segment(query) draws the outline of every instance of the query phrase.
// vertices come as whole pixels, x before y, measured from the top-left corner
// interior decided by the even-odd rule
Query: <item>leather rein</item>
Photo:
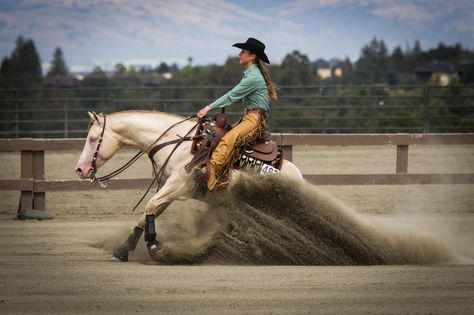
[[[126,163],[121,167],[114,171],[106,175],[100,177],[96,177],[97,169],[97,159],[99,152],[102,143],[106,125],[106,115],[103,115],[104,119],[104,123],[98,143],[97,147],[92,159],[92,172],[91,183],[98,183],[104,188],[107,184],[105,182],[121,173],[127,169],[143,155],[147,151],[149,151],[148,155],[152,163],[153,169],[155,174],[154,179],[143,196],[132,211],[136,209],[156,181],[158,182],[158,190],[161,188],[160,185],[164,172],[164,170],[175,151],[184,141],[192,140],[195,137],[190,137],[189,135],[199,123],[199,122],[191,128],[185,136],[178,139],[173,140],[162,143],[155,146],[156,143],[161,140],[161,138],[173,128],[182,123],[196,117],[196,115],[190,116],[173,124],[167,129],[144,151],[140,151]],[[159,170],[157,170],[157,166],[153,158],[154,154],[163,148],[172,144],[176,144],[172,151],[167,158]]]

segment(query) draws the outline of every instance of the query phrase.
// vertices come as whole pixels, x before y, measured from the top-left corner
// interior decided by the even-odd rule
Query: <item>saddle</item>
[[[189,164],[185,167],[188,172],[198,165],[202,166],[207,165],[212,154],[219,142],[226,133],[233,128],[227,122],[227,115],[223,112],[217,113],[213,120],[206,116],[201,119],[192,142],[191,153],[195,155]],[[276,172],[280,170],[282,162],[282,150],[278,148],[277,144],[271,139],[271,133],[266,129],[261,136],[251,144],[242,148],[238,154],[239,159],[232,164],[232,168],[239,169],[247,166],[266,165]]]

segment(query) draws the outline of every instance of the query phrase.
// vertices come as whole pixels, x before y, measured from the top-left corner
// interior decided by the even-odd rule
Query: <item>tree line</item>
[[[398,46],[390,52],[383,40],[375,38],[361,48],[359,58],[353,63],[349,58],[311,61],[308,56],[297,50],[287,54],[280,64],[272,64],[268,66],[271,77],[277,86],[279,98],[272,108],[271,129],[283,131],[336,132],[417,132],[421,131],[446,132],[472,132],[474,128],[474,105],[472,95],[474,88],[474,52],[460,44],[446,45],[441,43],[435,48],[423,50],[417,40],[412,47],[402,48]],[[0,67],[1,131],[9,131],[17,128],[27,135],[42,136],[55,136],[55,131],[64,129],[66,107],[75,109],[67,113],[70,130],[83,130],[84,111],[92,110],[110,112],[133,109],[149,109],[188,115],[220,96],[242,78],[242,68],[237,57],[229,57],[223,65],[198,66],[193,64],[190,57],[186,66],[180,68],[175,64],[169,65],[163,62],[154,68],[132,68],[118,62],[110,73],[97,66],[80,81],[72,76],[60,46],[54,50],[48,70],[43,72],[33,39],[25,39],[19,36],[11,54],[3,58]],[[447,68],[454,73],[447,87],[435,88],[436,78],[429,78],[417,75],[418,69],[432,65],[443,71]],[[235,105],[228,110],[238,119],[242,106]],[[39,134],[34,130],[49,129],[51,133]],[[323,68],[328,76],[317,75]],[[150,89],[136,88],[150,85]],[[17,121],[26,121],[16,127]]]
[[[436,83],[416,75],[416,71],[422,67],[428,68],[434,64],[447,66],[454,75],[450,83],[470,84],[474,82],[474,52],[460,44],[448,45],[441,43],[437,47],[422,51],[420,42],[416,41],[412,47],[402,49],[399,45],[390,52],[383,39],[374,38],[361,48],[358,60],[352,62],[349,58],[311,61],[305,54],[297,50],[287,54],[280,64],[269,66],[270,74],[277,85],[349,84],[376,84],[399,85],[429,83]],[[62,49],[58,47],[54,50],[49,68],[44,76],[40,58],[33,40],[19,36],[11,54],[3,58],[0,67],[0,88],[19,88],[58,85],[93,86],[150,85],[233,85],[241,78],[241,70],[237,57],[231,57],[222,65],[192,66],[190,56],[189,64],[181,68],[176,64],[169,65],[163,62],[153,69],[127,67],[122,63],[117,63],[112,72],[106,73],[100,66],[96,66],[82,81],[75,81],[68,68]],[[329,69],[330,75],[324,78],[318,75],[318,69]],[[165,72],[173,74],[164,79]]]

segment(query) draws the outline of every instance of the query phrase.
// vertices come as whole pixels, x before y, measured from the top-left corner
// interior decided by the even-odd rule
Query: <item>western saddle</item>
[[[265,130],[259,139],[249,146],[242,148],[238,154],[238,159],[232,162],[231,168],[236,169],[242,169],[246,168],[262,174],[272,172],[279,173],[283,159],[283,152],[271,138],[271,133]],[[209,160],[214,150],[224,135],[233,128],[227,123],[227,117],[223,110],[221,113],[217,113],[213,120],[206,116],[201,119],[194,136],[191,151],[194,155],[193,159],[187,164],[185,168],[189,172],[194,168],[208,166]],[[205,180],[209,174],[205,174]],[[210,168],[206,167],[206,171]]]

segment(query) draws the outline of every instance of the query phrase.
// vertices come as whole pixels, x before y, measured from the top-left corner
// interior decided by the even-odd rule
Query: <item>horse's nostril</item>
[[[82,173],[82,169],[80,168],[76,168],[76,172],[78,173]]]

